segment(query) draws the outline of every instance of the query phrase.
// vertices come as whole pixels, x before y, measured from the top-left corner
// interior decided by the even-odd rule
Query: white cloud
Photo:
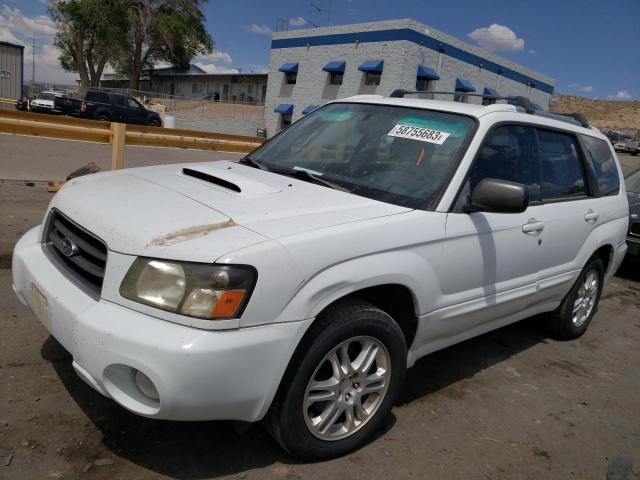
[[[529,49],[528,51],[531,55],[535,55],[537,54],[536,50],[532,49]]]
[[[289,24],[292,26],[296,27],[300,27],[306,24],[308,22],[303,17],[299,16],[298,17],[292,18],[289,19]]]
[[[573,83],[568,85],[569,88],[576,88],[581,86],[583,84],[577,83]]]
[[[67,72],[62,69],[59,64],[58,59],[60,52],[57,48],[50,44],[46,44],[41,47],[39,54],[36,54],[35,63],[35,78],[36,82],[54,83],[63,84],[74,85],[79,77],[77,73]],[[31,81],[32,75],[32,54],[30,48],[25,48],[24,53],[24,77],[25,81]]]
[[[244,28],[246,29],[244,30],[254,33],[265,35],[270,35],[272,34],[272,30],[268,27],[265,25],[258,25],[254,23]]]
[[[229,53],[214,50],[211,54],[203,55],[199,56],[194,59],[195,61],[199,61],[207,63],[220,62],[228,63],[232,63],[232,59]]]
[[[615,95],[609,97],[609,98],[613,98],[619,100],[628,100],[632,98],[632,94],[629,92],[625,90],[620,90],[622,91],[617,91]]]
[[[525,41],[517,36],[513,30],[506,26],[493,23],[488,27],[478,28],[467,35],[480,46],[490,51],[521,51],[524,49]]]
[[[582,87],[581,86],[580,91],[585,92],[593,92],[593,88],[594,89],[592,85],[586,85]]]
[[[18,8],[12,8],[7,5],[0,6],[0,31],[5,30],[10,30],[12,34],[24,37],[32,37],[35,31],[37,36],[53,37],[56,33],[56,29],[52,20],[47,15],[40,15],[32,17],[24,16]]]
[[[195,65],[202,69],[207,73],[213,74],[222,73],[238,73],[238,68],[223,67],[212,64],[207,64],[199,62],[196,62]]]

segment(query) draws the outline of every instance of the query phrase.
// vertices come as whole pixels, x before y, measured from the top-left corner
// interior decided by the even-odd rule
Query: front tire
[[[597,310],[598,305],[602,290],[605,270],[603,260],[594,255],[589,261],[582,271],[571,290],[567,295],[557,310],[548,315],[547,320],[550,331],[557,337],[561,339],[574,339],[583,335],[586,331]]]
[[[266,420],[267,427],[283,448],[296,457],[306,460],[317,460],[340,456],[360,447],[383,426],[402,384],[406,368],[407,347],[400,327],[387,313],[364,301],[348,301],[329,307],[316,321],[307,333],[294,354]]]

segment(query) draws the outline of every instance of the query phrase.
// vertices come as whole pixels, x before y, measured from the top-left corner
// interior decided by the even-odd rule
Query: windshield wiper
[[[249,156],[247,156],[237,162],[238,163],[256,168],[262,170],[268,171],[271,170],[267,167],[259,163]]]
[[[299,168],[295,168],[291,169],[271,169],[272,172],[294,177],[302,180],[307,181],[345,192],[350,193],[351,190],[340,185],[336,183],[325,180],[305,169]]]

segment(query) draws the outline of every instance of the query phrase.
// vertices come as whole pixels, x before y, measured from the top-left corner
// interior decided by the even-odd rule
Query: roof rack
[[[442,95],[461,95],[481,97],[496,100],[504,100],[508,103],[522,108],[527,114],[534,114],[578,125],[587,128],[591,128],[585,116],[580,113],[553,113],[542,110],[528,98],[523,96],[497,96],[485,95],[480,93],[448,91],[413,91],[398,89],[389,94],[391,98],[402,98],[406,95],[415,94]]]

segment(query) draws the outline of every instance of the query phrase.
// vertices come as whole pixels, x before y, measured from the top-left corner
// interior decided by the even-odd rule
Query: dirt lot
[[[219,478],[240,479],[415,478],[482,479],[605,479],[608,466],[623,456],[633,461],[636,477],[640,472],[640,262],[626,262],[620,272],[607,284],[597,316],[586,335],[577,341],[561,342],[549,338],[533,318],[426,357],[409,371],[403,392],[384,431],[364,449],[342,458],[320,463],[299,463],[284,453],[257,424],[240,434],[232,422],[184,423],[148,420],[131,414],[85,385],[74,373],[69,356],[11,292],[11,272],[6,263],[0,270],[0,479],[79,478],[98,479]],[[27,228],[40,222],[49,197],[42,186],[26,187],[22,183],[0,182],[0,249],[13,243]],[[640,167],[638,159],[623,156],[625,171]]]

